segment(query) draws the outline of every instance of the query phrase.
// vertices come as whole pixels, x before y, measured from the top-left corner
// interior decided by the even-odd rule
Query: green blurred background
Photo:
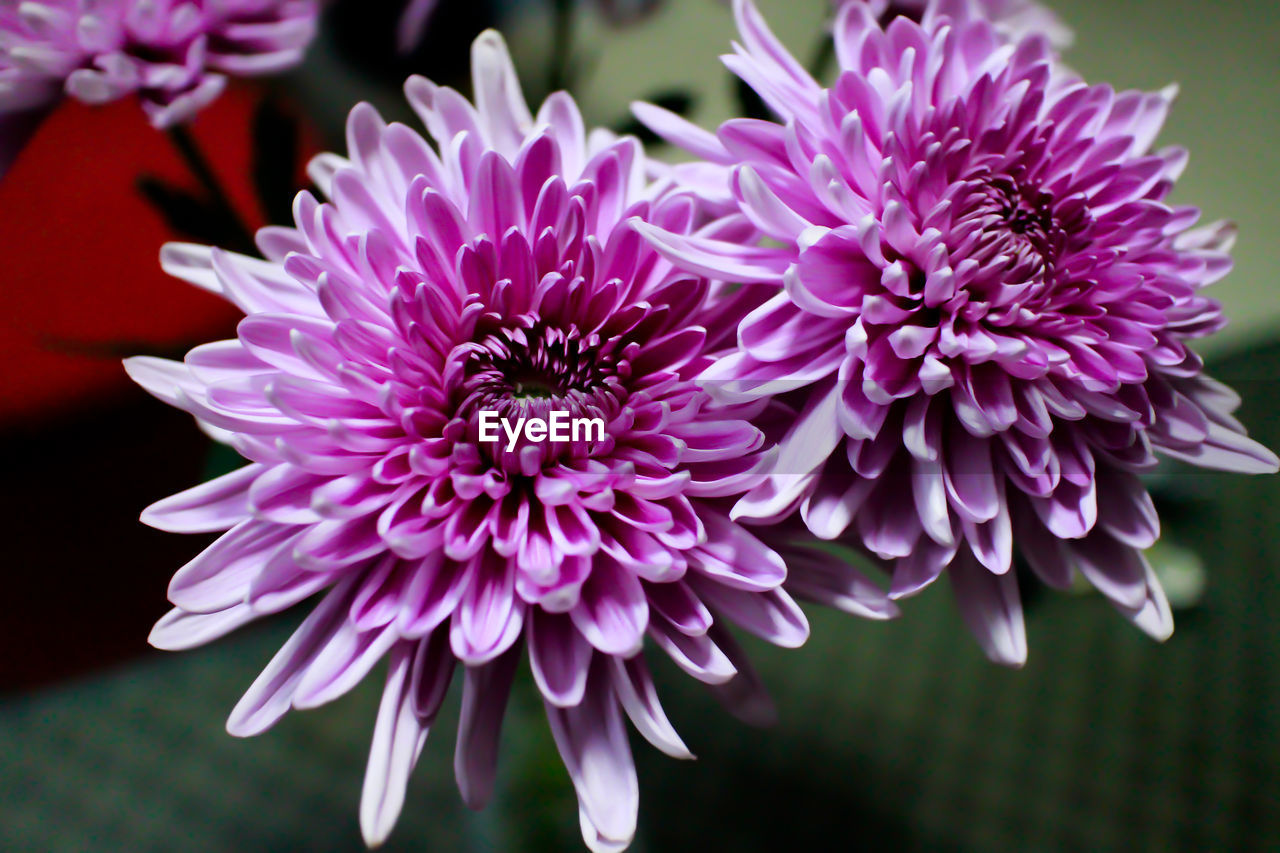
[[[908,602],[901,621],[876,625],[811,608],[813,639],[798,653],[747,642],[779,706],[780,724],[760,731],[733,721],[701,688],[652,655],[668,713],[699,760],[672,761],[633,737],[641,783],[641,825],[634,851],[903,849],[973,851],[1280,849],[1280,543],[1274,531],[1280,479],[1197,474],[1178,468],[1159,483],[1167,541],[1155,557],[1180,603],[1174,638],[1157,646],[1093,596],[1029,592],[1030,663],[1018,673],[988,665],[962,627],[941,587]],[[294,714],[259,739],[234,740],[223,732],[225,716],[298,619],[287,616],[182,656],[147,653],[33,689],[8,689],[0,699],[0,848],[8,850],[359,850],[357,805],[381,679],[377,674],[346,698],[316,711]],[[1147,89],[1178,81],[1182,94],[1161,141],[1190,147],[1193,159],[1176,198],[1241,224],[1236,273],[1215,288],[1234,326],[1206,347],[1214,372],[1245,395],[1243,419],[1262,442],[1280,448],[1280,308],[1271,280],[1280,252],[1275,232],[1280,172],[1280,12],[1272,1],[1208,3],[1189,0],[1060,0],[1052,6],[1077,33],[1068,61],[1091,80]],[[574,798],[527,675],[519,679],[504,733],[498,792],[487,812],[467,812],[453,790],[451,758],[458,685],[423,754],[389,850],[581,850]],[[592,123],[615,123],[628,100],[696,83],[694,117],[706,125],[731,114],[731,86],[715,59],[732,35],[727,8],[714,0],[670,0],[657,14],[626,29],[607,27],[589,11],[578,18],[575,54],[582,62],[575,88]],[[346,74],[342,52],[328,44],[288,84],[321,118],[361,97],[392,105],[397,97],[371,75]],[[540,6],[493,8],[511,35],[521,72],[539,79],[546,67],[547,26]],[[759,0],[768,19],[802,57],[811,54],[828,0]],[[144,447],[131,451],[139,465],[162,466],[166,460]],[[58,620],[57,603],[43,603],[42,619]],[[128,581],[128,557],[108,561]],[[16,565],[15,573],[58,568]]]

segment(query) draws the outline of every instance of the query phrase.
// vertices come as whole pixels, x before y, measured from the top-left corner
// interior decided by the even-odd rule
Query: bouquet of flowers
[[[171,242],[159,252],[164,270],[243,311],[234,338],[196,346],[181,361],[142,356],[124,362],[130,377],[243,457],[242,467],[147,507],[141,520],[166,532],[222,534],[175,574],[151,643],[172,651],[202,645],[269,614],[302,607],[308,615],[232,711],[227,730],[242,737],[343,695],[385,660],[387,670],[358,814],[369,846],[386,840],[405,802],[406,785],[457,669],[463,684],[454,768],[464,803],[478,809],[493,791],[502,718],[514,679],[531,676],[577,796],[583,838],[590,850],[623,850],[634,836],[639,792],[626,725],[674,758],[693,757],[662,709],[644,650],[669,659],[752,723],[771,716],[763,684],[734,635],[743,631],[788,649],[802,667],[809,624],[798,600],[868,619],[897,618],[909,598],[945,576],[964,621],[989,659],[1016,668],[1028,659],[1020,583],[1065,588],[1082,577],[1142,631],[1161,641],[1174,630],[1169,605],[1145,553],[1161,532],[1145,476],[1161,457],[1239,473],[1274,473],[1278,461],[1232,415],[1241,399],[1206,373],[1192,343],[1223,327],[1219,305],[1201,292],[1229,272],[1233,229],[1168,200],[1188,154],[1154,145],[1175,91],[1123,92],[1084,81],[1059,58],[1072,36],[1050,12],[1029,0],[837,1],[810,68],[779,42],[750,0],[734,0],[737,35],[723,61],[740,83],[740,115],[709,129],[681,117],[678,100],[635,104],[629,128],[588,128],[569,90],[529,105],[503,36],[489,29],[471,43],[471,94],[411,75],[403,92],[421,127],[386,121],[370,104],[355,104],[346,122],[346,153],[315,156],[288,223],[266,226],[228,247]],[[100,103],[135,93],[154,126],[171,131],[200,166],[182,124],[220,94],[229,76],[278,72],[301,61],[321,17],[316,0],[47,0],[0,4],[0,156],[6,166],[58,98]],[[399,42],[407,50],[440,23],[434,2],[404,8]],[[623,20],[654,4],[605,4]],[[651,156],[664,143],[684,156]]]

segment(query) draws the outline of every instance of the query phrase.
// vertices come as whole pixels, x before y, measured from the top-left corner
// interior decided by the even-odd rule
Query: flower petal
[[[533,608],[528,621],[529,656],[534,679],[546,702],[559,707],[569,707],[579,704],[582,700],[593,655],[592,648],[577,630],[568,616],[548,613],[540,608]]]
[[[604,660],[600,659],[593,665],[583,702],[573,707],[562,708],[546,703],[547,717],[555,740],[578,796],[584,839],[592,851],[618,849],[627,845],[635,834],[639,795],[638,782],[617,699],[614,695]]]
[[[1015,573],[994,574],[979,564],[969,551],[961,551],[947,570],[962,617],[988,657],[994,662],[1015,667],[1024,666],[1027,656],[1027,645],[1023,615]]]
[[[466,666],[454,764],[456,780],[464,803],[471,809],[481,809],[491,796],[495,778],[501,725],[519,658],[519,646],[514,646],[489,663]]]

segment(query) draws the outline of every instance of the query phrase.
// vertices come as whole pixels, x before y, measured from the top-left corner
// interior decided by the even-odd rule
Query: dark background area
[[[0,187],[0,244],[7,309],[0,313],[0,508],[10,583],[0,607],[0,848],[20,850],[360,850],[356,809],[382,676],[323,709],[290,715],[270,733],[244,742],[224,733],[225,715],[301,616],[286,614],[194,652],[163,655],[144,643],[151,624],[164,613],[166,580],[207,540],[153,532],[136,521],[142,507],[228,465],[186,416],[151,399],[125,381],[118,358],[134,353],[171,354],[233,332],[235,311],[159,272],[157,247],[180,234],[135,189],[142,174],[190,187],[178,157],[127,102],[99,110],[66,104],[48,121]],[[1029,610],[1030,664],[1016,673],[989,665],[968,637],[942,587],[910,601],[897,623],[873,624],[810,608],[814,636],[799,653],[747,642],[780,707],[780,725],[756,731],[731,719],[699,686],[653,655],[666,709],[699,761],[673,762],[633,737],[641,781],[641,829],[633,850],[1269,850],[1280,836],[1280,543],[1274,531],[1280,479],[1195,474],[1178,468],[1158,485],[1167,538],[1204,561],[1206,588],[1177,611],[1174,638],[1155,645],[1093,595],[1035,594]],[[1261,3],[1205,4],[1064,0],[1055,6],[1078,33],[1071,61],[1091,77],[1150,87],[1180,76],[1185,91],[1164,140],[1190,143],[1194,164],[1179,197],[1242,219],[1241,268],[1224,286],[1230,316],[1246,321],[1212,350],[1211,370],[1246,397],[1242,417],[1259,441],[1280,448],[1280,344],[1275,343],[1276,118],[1277,68],[1275,10]],[[238,86],[198,119],[193,129],[245,219],[259,225],[270,216],[251,186],[251,124],[263,97],[280,99],[305,121],[297,154],[341,143],[341,115],[359,97],[393,105],[402,77],[415,71],[464,86],[469,38],[490,23],[511,31],[517,58],[538,56],[544,3],[448,2],[423,45],[409,58],[390,51],[396,5],[341,1],[308,65],[284,81]],[[452,751],[458,686],[423,754],[389,850],[582,850],[572,793],[527,674],[519,678],[504,732],[499,788],[488,811],[468,812],[452,787]],[[630,32],[595,25],[578,80],[590,121],[613,121],[611,70],[630,42],[697,3],[707,9],[714,57],[730,37],[724,10],[713,0],[682,0]],[[702,58],[672,50],[661,59],[710,90],[690,92],[700,116],[715,115],[733,92],[722,74],[709,84]],[[553,57],[522,68],[531,96],[541,96]],[[827,0],[803,0],[796,15],[819,21]],[[662,87],[658,80],[615,94],[619,103]],[[788,4],[761,3],[775,18]]]

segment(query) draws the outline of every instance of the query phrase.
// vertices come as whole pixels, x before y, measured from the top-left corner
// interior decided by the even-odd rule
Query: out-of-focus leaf
[[[239,227],[229,222],[219,208],[194,193],[168,184],[152,176],[141,176],[137,183],[138,190],[173,230],[183,237],[212,245],[229,245],[238,243]]]

